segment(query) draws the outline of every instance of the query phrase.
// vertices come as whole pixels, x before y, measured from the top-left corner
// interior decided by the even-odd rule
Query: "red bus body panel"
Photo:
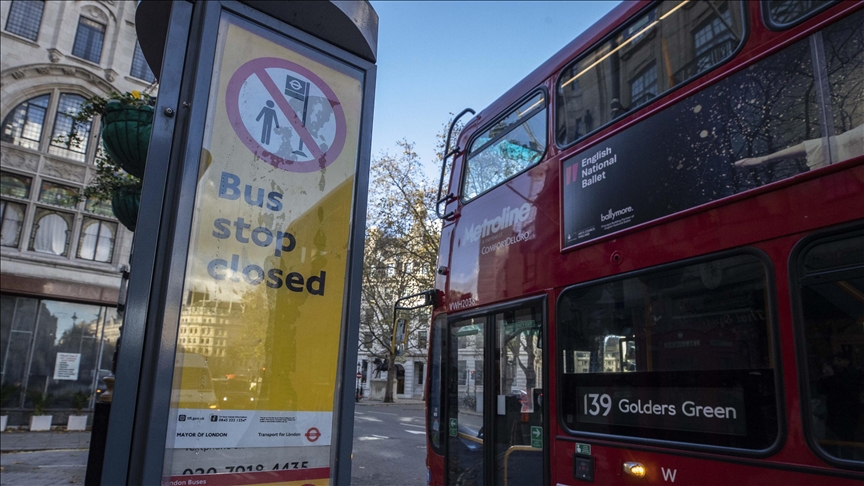
[[[748,2],[748,36],[740,52],[729,62],[580,142],[561,150],[555,144],[554,122],[549,124],[547,153],[539,164],[469,202],[451,201],[444,212],[454,211],[454,218],[444,221],[438,265],[447,269],[436,277],[436,287],[442,297],[433,314],[452,314],[528,296],[547,296],[548,335],[544,338],[549,350],[557,350],[555,303],[566,286],[739,247],[758,248],[771,259],[779,333],[782,393],[780,445],[768,457],[711,453],[629,443],[625,440],[581,437],[564,430],[559,419],[556,374],[558,353],[548,352],[548,387],[550,484],[582,484],[573,474],[575,443],[591,444],[595,467],[595,483],[628,485],[664,483],[697,484],[862,484],[864,474],[829,465],[810,449],[804,436],[789,279],[789,254],[802,238],[815,231],[864,218],[864,157],[859,157],[677,213],[570,248],[562,248],[561,161],[736,72],[862,7],[858,2],[842,2],[793,28],[779,32],[768,29],[762,22],[760,2]],[[488,121],[540,86],[554,94],[557,75],[568,63],[652,2],[624,2],[471,120],[460,136],[459,146],[463,151],[473,134]],[[531,205],[530,216],[520,230],[531,234],[526,240],[492,249],[468,237],[470,229],[526,204]],[[445,460],[429,447],[427,462],[433,484],[444,485]],[[464,153],[458,153],[451,176],[451,192],[457,194],[464,167]],[[646,465],[647,477],[640,479],[623,474],[622,464],[631,460]]]

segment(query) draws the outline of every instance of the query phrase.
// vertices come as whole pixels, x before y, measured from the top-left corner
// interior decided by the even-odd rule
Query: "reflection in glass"
[[[2,365],[2,385],[6,390],[0,407],[9,408],[21,407],[26,381],[26,371],[29,358],[38,303],[37,299],[5,295],[0,295],[0,365]]]
[[[102,384],[101,379],[109,374],[120,323],[113,309],[94,305],[28,298],[3,295],[0,307],[0,361],[3,371],[4,400],[2,404],[4,409],[32,408],[32,396],[46,394],[49,409],[70,409],[79,400],[73,400],[74,395],[85,398],[82,409],[91,409]],[[66,353],[78,355],[77,373],[62,379],[54,379],[57,353]],[[112,326],[105,326],[110,321]]]
[[[594,50],[564,70],[558,82],[557,125],[557,140],[560,145],[568,145],[601,126],[627,113],[662,93],[689,80],[725,60],[732,54],[743,39],[743,26],[741,2],[735,1],[713,2],[685,2],[663,2],[651,9],[612,39]]]
[[[49,101],[51,95],[45,94],[30,99],[20,104],[9,113],[4,120],[0,134],[0,140],[34,150],[38,150]]]
[[[819,448],[831,456],[840,459],[864,462],[864,273],[863,258],[864,236],[858,235],[817,245],[803,255],[805,273],[813,272],[814,277],[802,277],[801,302],[806,351],[806,361],[809,398],[810,432]]]
[[[671,270],[661,271],[595,286],[585,287],[568,291],[562,300],[564,339],[564,373],[578,373],[587,366],[589,373],[616,373],[640,371],[678,371],[770,368],[768,338],[769,334],[767,309],[764,294],[764,267],[756,258],[748,256],[739,256]],[[571,353],[582,353],[583,359],[573,360]]]
[[[861,88],[864,81],[864,12],[859,11],[785,50],[787,66],[781,67],[779,56],[774,56],[774,63],[768,60],[762,74],[763,82],[770,81],[772,86],[781,86],[790,93],[786,95],[772,94],[755,85],[742,85],[737,103],[742,107],[739,117],[754,129],[747,130],[754,134],[746,138],[744,133],[736,134],[735,138],[741,141],[739,151],[746,148],[748,155],[733,164],[737,167],[746,167],[767,172],[768,178],[796,163],[799,171],[811,170],[864,155],[864,92]],[[820,77],[827,77],[832,106],[816,106],[815,93]],[[807,60],[806,71],[789,69],[793,59]],[[820,110],[826,116],[818,122],[810,118]],[[742,103],[748,94],[760,103]],[[766,107],[772,114],[768,117],[757,114],[757,110],[765,113]],[[741,132],[739,121],[730,116],[730,122],[737,122],[736,131]],[[810,60],[816,55],[816,63]]]
[[[85,98],[77,94],[63,93],[60,97],[49,149],[49,153],[84,162],[88,144],[91,122],[77,122],[72,119],[80,110]]]
[[[499,485],[513,484],[528,485],[543,484],[542,432],[537,438],[538,428],[542,431],[543,369],[541,342],[542,316],[540,308],[534,307],[495,314],[495,325],[497,332],[495,352],[497,364],[495,386],[497,411],[494,416],[495,432],[495,483]]]
[[[94,214],[111,218],[115,218],[113,211],[112,206],[110,201],[104,201],[92,199],[88,198],[85,204],[85,211]]]
[[[74,208],[77,204],[78,189],[76,188],[55,183],[48,181],[43,181],[41,185],[39,196],[39,201],[45,203],[63,207]]]
[[[33,178],[8,172],[2,172],[0,175],[0,194],[23,199],[28,199],[30,194],[30,190],[32,179]]]
[[[768,18],[772,24],[780,27],[789,25],[826,6],[838,0],[767,0],[763,2],[763,9],[767,9]]]
[[[858,11],[701,90],[612,135],[596,146],[588,147],[568,160],[566,173],[586,177],[585,170],[570,170],[581,159],[606,149],[614,150],[618,165],[609,168],[610,177],[617,179],[615,191],[589,192],[600,186],[583,187],[565,182],[564,231],[568,244],[596,237],[773,183],[833,164],[864,156],[864,49],[864,11]],[[634,197],[646,201],[626,225],[600,226],[588,236],[579,236],[583,230],[592,229],[596,218],[587,215],[601,214],[613,207],[625,208]],[[639,141],[652,140],[651,150],[646,152]],[[662,201],[656,197],[658,189],[665,195]],[[830,105],[818,101],[831,99]]]
[[[441,390],[442,386],[442,359],[444,336],[446,329],[446,317],[438,316],[433,324],[431,332],[432,336],[432,344],[430,352],[430,378],[429,395],[427,401],[428,407],[427,431],[431,444],[439,452],[445,432],[442,425],[445,421],[442,412]]]
[[[96,63],[100,62],[103,43],[105,32],[105,25],[82,16],[79,18],[79,22],[72,50],[73,55]]]
[[[538,162],[545,150],[546,142],[546,115],[544,94],[539,93],[482,134],[473,141],[468,158],[462,196],[464,200],[469,200]]]
[[[564,420],[570,429],[755,449],[767,448],[777,435],[777,426],[771,342],[772,329],[767,297],[765,267],[759,259],[750,255],[740,255],[652,272],[601,284],[578,287],[564,292],[559,303],[562,383],[560,387]],[[698,400],[719,400],[723,396],[737,396],[742,417],[747,417],[733,435],[706,429],[698,431],[642,416],[638,427],[576,419],[580,411],[578,389],[591,387],[608,390],[614,396],[642,397],[643,401],[670,393],[685,397],[687,393],[700,393]]]
[[[252,299],[261,299],[250,292],[239,302],[213,300],[208,292],[188,291],[181,312],[178,340],[178,362],[183,363],[183,372],[178,393],[182,394],[195,387],[204,386],[204,390],[198,390],[200,400],[195,400],[202,409],[217,405],[219,409],[237,410],[254,410],[260,407],[262,382],[266,364],[263,360],[267,337],[266,320],[262,316],[270,310],[270,304]],[[208,385],[201,385],[203,379]],[[177,397],[185,401],[187,397]]]
[[[5,29],[8,31],[29,39],[33,41],[37,40],[45,3],[44,1],[13,1],[9,8],[8,17]]]
[[[155,81],[155,77],[148,65],[145,59],[139,43],[136,40],[136,44],[131,67],[130,75],[136,78],[140,79],[149,83],[153,83]]]
[[[453,323],[450,327],[449,385],[448,396],[449,407],[447,427],[448,435],[448,476],[451,484],[471,486],[484,484],[483,456],[484,444],[483,416],[484,388],[482,377],[484,350],[484,318],[479,318]],[[478,377],[478,370],[482,373]]]

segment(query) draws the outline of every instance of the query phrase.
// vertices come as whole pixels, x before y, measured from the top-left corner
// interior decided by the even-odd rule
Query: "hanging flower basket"
[[[102,130],[101,135],[105,149],[111,157],[128,173],[139,178],[143,178],[152,126],[154,108],[148,105],[132,106],[116,100],[109,100],[105,105],[102,121]]]
[[[112,197],[111,201],[113,213],[120,223],[131,231],[135,231],[139,210],[141,194],[141,185],[137,186],[123,186],[119,187]]]

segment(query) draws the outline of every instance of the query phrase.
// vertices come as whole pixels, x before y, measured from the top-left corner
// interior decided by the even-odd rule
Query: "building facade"
[[[424,399],[425,395],[426,364],[427,360],[426,352],[426,335],[424,334],[417,348],[409,348],[404,355],[397,357],[396,367],[396,380],[394,384],[394,395],[397,399]],[[373,343],[371,339],[361,334],[358,352],[357,372],[360,376],[355,386],[361,390],[363,399],[378,400],[383,400],[385,395],[388,372],[378,356],[386,355],[386,351]],[[423,332],[428,333],[427,327]]]
[[[108,203],[87,200],[80,195],[97,171],[94,162],[100,154],[99,121],[73,127],[73,118],[86,98],[136,90],[155,94],[155,81],[138,45],[135,27],[136,1],[61,1],[17,0],[0,2],[0,123],[1,179],[0,192],[0,330],[0,362],[3,388],[2,407],[11,425],[24,423],[36,400],[44,396],[57,424],[66,422],[64,416],[84,394],[87,398],[85,410],[92,408],[102,378],[110,373],[121,321],[117,306],[122,272],[128,268],[133,234],[117,222]],[[84,141],[79,145],[64,143],[74,128]]]

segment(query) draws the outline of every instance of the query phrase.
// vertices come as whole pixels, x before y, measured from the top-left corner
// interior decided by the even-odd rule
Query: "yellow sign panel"
[[[259,27],[226,16],[221,22],[208,108],[179,329],[165,467],[167,484],[205,476],[209,484],[293,484],[294,477],[326,482],[345,288],[363,89],[362,72]]]

